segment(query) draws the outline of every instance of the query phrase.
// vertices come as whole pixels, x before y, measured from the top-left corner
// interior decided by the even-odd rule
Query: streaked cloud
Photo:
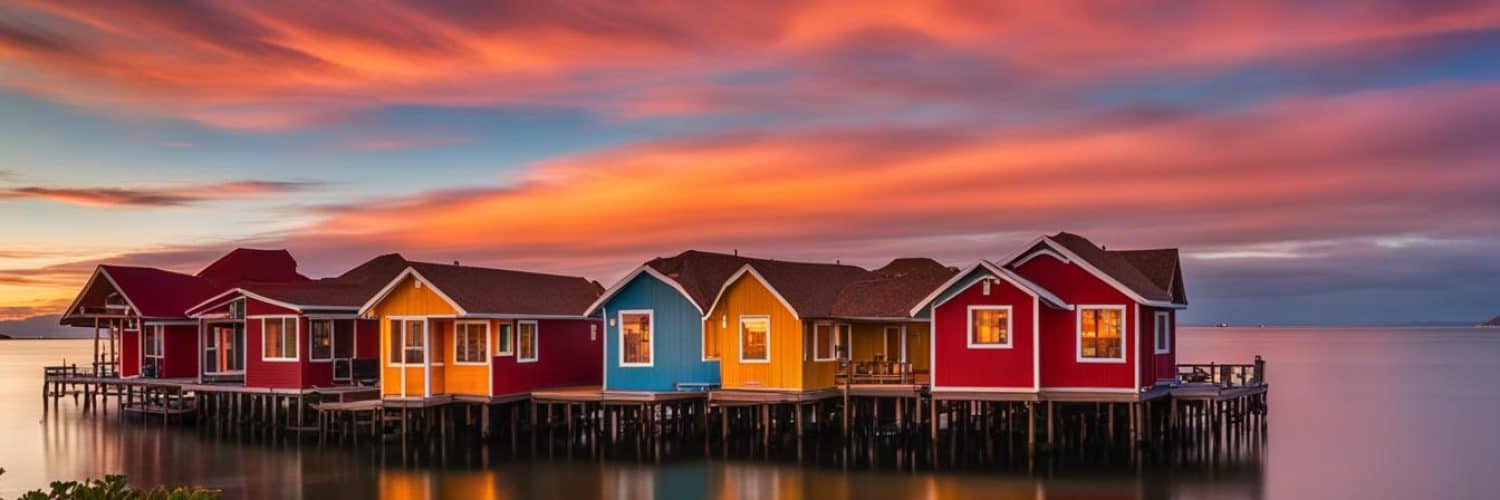
[[[317,187],[320,183],[277,181],[235,181],[224,183],[132,188],[118,187],[62,187],[28,186],[0,189],[0,201],[9,200],[38,199],[77,205],[111,207],[173,207],[206,202],[264,197],[303,191]]]

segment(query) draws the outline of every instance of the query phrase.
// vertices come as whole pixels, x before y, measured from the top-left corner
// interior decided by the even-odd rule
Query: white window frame
[[[654,330],[656,326],[653,309],[633,309],[617,311],[617,361],[619,367],[654,367],[655,344],[656,336]],[[648,337],[648,351],[647,362],[626,362],[625,357],[625,324],[624,315],[643,315],[647,317],[648,327],[647,333]]]
[[[497,323],[495,332],[496,338],[496,351],[495,356],[500,357],[509,357],[515,355],[516,332],[517,330],[514,322],[503,321]],[[501,335],[508,327],[509,335],[502,337]]]
[[[841,324],[830,322],[815,322],[813,326],[813,344],[812,342],[813,361],[818,362],[823,362],[838,361],[841,342],[839,331]],[[818,351],[821,344],[819,336],[819,331],[820,327],[826,327],[828,335],[832,337],[829,342],[831,351],[827,356],[821,356]]]
[[[385,321],[402,323],[402,331],[400,336],[389,339],[392,343],[400,345],[401,358],[388,360],[387,366],[404,368],[413,367],[423,367],[427,361],[431,361],[430,366],[444,366],[444,359],[430,360],[429,346],[425,337],[430,334],[426,331],[431,327],[431,322],[421,316],[391,316],[385,318]],[[423,361],[409,363],[405,362],[405,354],[409,350],[404,341],[406,334],[411,331],[407,326],[411,323],[422,324],[424,331],[421,348],[423,355]],[[389,347],[384,347],[388,350],[381,355],[389,356]]]
[[[330,319],[308,319],[309,327],[308,335],[309,345],[309,358],[310,362],[331,362],[334,358],[334,353],[336,349],[335,343],[337,342],[335,330],[336,326],[334,320]],[[320,358],[315,356],[314,342],[313,335],[316,330],[314,323],[326,323],[328,324],[329,346],[328,358]]]
[[[966,310],[966,344],[969,349],[1012,349],[1015,335],[1013,328],[1014,324],[1014,318],[1013,307],[1009,305],[969,305]],[[974,343],[974,312],[984,310],[1005,311],[1006,330],[1005,341],[1001,343]]]
[[[142,357],[160,359],[164,358],[164,345],[165,325],[146,325],[139,333],[142,337]],[[144,347],[147,341],[152,335],[147,333],[152,331],[155,331],[154,338],[154,345],[156,354],[149,354]]]
[[[540,338],[539,331],[539,323],[535,320],[522,320],[516,322],[515,331],[516,342],[515,353],[517,363],[533,363],[538,361],[540,351],[539,342]],[[523,330],[522,325],[532,325],[532,356],[528,358],[524,356],[520,348],[520,339]]]
[[[772,330],[771,319],[769,315],[740,315],[738,318],[739,329],[738,342],[738,356],[740,364],[770,364],[772,356]],[[747,320],[764,320],[766,327],[766,359],[749,359],[745,358],[745,324]]]
[[[1117,363],[1122,364],[1127,362],[1131,339],[1129,333],[1127,307],[1123,305],[1106,305],[1089,304],[1085,305],[1077,305],[1075,313],[1075,351],[1076,361],[1080,363]],[[1120,315],[1120,339],[1121,345],[1120,356],[1116,358],[1090,357],[1084,357],[1082,347],[1082,315],[1085,310],[1117,310]]]
[[[275,316],[261,316],[257,318],[261,323],[261,329],[260,333],[262,342],[260,353],[263,362],[300,362],[300,338],[302,334],[300,330],[301,321],[294,315],[277,315]],[[266,357],[266,345],[267,331],[266,324],[270,320],[282,322],[283,347],[285,347],[285,332],[284,327],[287,320],[291,320],[294,327],[292,337],[293,343],[291,357],[282,356]],[[285,349],[281,354],[286,354]]]
[[[456,320],[454,324],[453,332],[451,340],[452,341],[455,365],[472,366],[485,366],[489,364],[490,350],[489,338],[491,333],[490,326],[490,322],[485,320]],[[470,325],[480,325],[484,326],[482,334],[483,344],[480,354],[484,361],[461,361],[458,355],[459,346],[462,344],[459,338],[459,334],[461,327]]]
[[[1154,315],[1155,319],[1154,323],[1153,350],[1154,354],[1171,354],[1171,338],[1173,334],[1170,313],[1166,311],[1156,311]]]

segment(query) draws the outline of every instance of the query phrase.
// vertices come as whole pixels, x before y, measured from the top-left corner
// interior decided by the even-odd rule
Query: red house
[[[1026,399],[1044,397],[1065,398],[1071,395],[1135,395],[1175,376],[1175,313],[1188,306],[1176,249],[1108,251],[1078,235],[1063,233],[1039,238],[999,264],[982,261],[936,291],[912,312],[930,314],[933,334],[933,392],[1014,392]]]
[[[96,339],[108,342],[95,357],[102,367],[115,367],[121,377],[176,378],[196,378],[200,372],[198,322],[189,318],[185,312],[194,305],[237,282],[250,280],[263,281],[306,279],[297,274],[292,256],[283,250],[236,249],[218,259],[193,276],[155,268],[111,265],[99,265],[75,299],[64,312],[60,321],[64,325],[96,328]]]

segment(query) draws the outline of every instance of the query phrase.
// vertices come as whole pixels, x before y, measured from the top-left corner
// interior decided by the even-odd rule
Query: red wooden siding
[[[299,362],[286,362],[264,361],[264,345],[262,333],[262,319],[255,316],[272,315],[297,315],[296,311],[246,298],[246,343],[245,386],[263,388],[302,388],[303,369],[308,357],[307,324],[305,318],[298,317],[299,334],[297,338]]]
[[[121,331],[120,344],[120,369],[122,377],[130,377],[140,375],[141,338],[137,331]]]
[[[602,384],[602,333],[597,333],[591,338],[591,325],[602,332],[602,325],[598,320],[538,320],[538,358],[536,362],[518,363],[515,355],[493,357],[493,394],[498,395],[514,394],[552,387],[598,385]],[[517,354],[519,354],[519,344],[517,340]]]
[[[1115,305],[1124,307],[1122,348],[1126,349],[1124,362],[1079,362],[1077,358],[1077,311],[1043,309],[1041,318],[1042,330],[1042,388],[1135,388],[1137,375],[1135,371],[1142,352],[1135,331],[1137,310],[1135,302],[1105,282],[1073,263],[1065,263],[1049,256],[1041,256],[1030,260],[1016,270],[1021,275],[1058,295],[1065,302],[1076,305]],[[1143,378],[1142,385],[1151,385]]]
[[[164,329],[164,345],[162,365],[158,378],[195,378],[199,375],[198,332],[198,325],[166,325]]]
[[[1014,388],[1020,390],[1031,390],[1034,385],[1034,299],[1024,291],[1005,281],[991,284],[989,296],[984,294],[984,286],[977,282],[936,307],[933,313],[934,329],[934,355],[936,359],[935,386],[952,387]],[[972,305],[1011,306],[1011,348],[969,348],[968,343],[968,308]]]
[[[1143,355],[1142,360],[1141,381],[1143,386],[1150,386],[1158,379],[1174,379],[1176,375],[1175,371],[1177,335],[1175,321],[1175,310],[1142,306],[1140,310],[1140,351]],[[1167,353],[1155,354],[1155,344],[1156,320],[1157,312],[1163,312],[1167,313],[1168,335]]]

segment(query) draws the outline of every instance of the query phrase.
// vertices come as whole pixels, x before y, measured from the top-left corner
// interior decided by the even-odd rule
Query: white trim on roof
[[[73,315],[76,309],[80,304],[83,297],[88,291],[94,283],[96,277],[102,275],[120,296],[124,298],[137,317],[142,317],[144,316],[138,307],[137,308],[128,295],[109,274],[103,265],[97,265],[86,284],[67,309],[62,318],[67,318]]]
[[[188,309],[189,313],[202,309],[209,305],[217,306],[232,302],[238,298],[227,300],[220,302],[215,302],[229,295],[239,295],[272,305],[300,312],[308,310],[331,311],[356,311],[358,307],[348,306],[300,305],[270,298],[243,288],[236,287],[225,291]],[[188,314],[189,317],[203,317],[204,313]]]
[[[701,315],[706,314],[688,292],[677,282],[646,264],[642,264],[607,290],[585,311],[584,316],[590,316],[614,295],[620,291],[633,280],[643,273],[650,275],[670,286],[683,296]]]
[[[708,310],[704,312],[704,320],[709,319],[712,312],[716,310],[717,305],[727,291],[729,287],[737,281],[744,275],[748,273],[761,282],[793,316],[796,319],[800,321],[802,319],[799,313],[759,272],[754,269],[753,264],[746,263],[738,271],[725,281]]]
[[[957,274],[941,285],[921,301],[911,310],[910,315],[915,316],[930,305],[934,307],[942,303],[932,304],[936,299],[944,293],[961,282],[975,271],[981,268],[985,269],[988,273],[1006,281],[1034,298],[1049,302],[1051,306],[1061,309],[1072,309],[1073,306],[1039,285],[1024,278],[1014,272],[984,260],[980,260]],[[964,287],[972,286],[972,283]]]
[[[363,315],[367,313],[377,304],[385,299],[407,276],[411,276],[427,286],[436,294],[457,311],[457,316],[476,317],[483,317],[478,315],[470,316],[467,311],[443,292],[413,267],[409,265],[368,301],[358,309],[358,314]]]
[[[1034,253],[1028,251],[1038,244],[1045,244],[1053,251],[1062,255],[1071,263],[1077,265],[1137,303],[1155,307],[1178,309],[1185,309],[1187,304],[1179,304],[1168,301],[1160,301],[1147,299],[1094,266],[1049,237],[1044,235],[1038,238],[1007,258],[1004,265],[1009,266],[1016,262],[1023,262]],[[1044,249],[1039,251],[1048,251]]]

